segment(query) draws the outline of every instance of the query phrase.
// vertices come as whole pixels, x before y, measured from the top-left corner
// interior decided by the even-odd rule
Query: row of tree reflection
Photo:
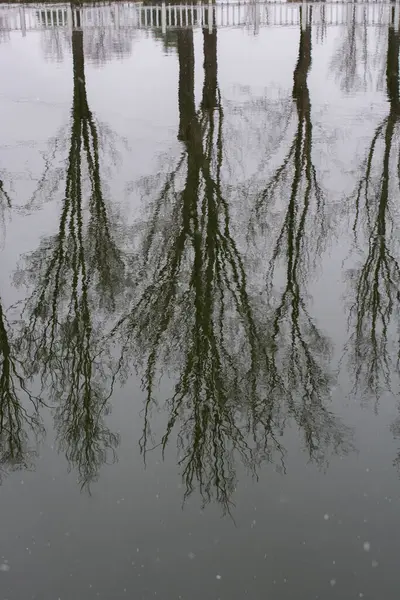
[[[187,497],[196,488],[205,502],[215,499],[228,511],[236,484],[239,461],[255,476],[264,461],[285,467],[284,431],[289,423],[296,423],[310,460],[325,466],[333,453],[345,454],[352,449],[352,432],[331,412],[330,395],[335,378],[330,369],[331,345],[312,317],[309,284],[332,230],[321,177],[314,161],[312,110],[308,82],[312,58],[312,33],[311,25],[299,30],[298,56],[294,70],[288,121],[276,156],[284,155],[271,172],[261,172],[261,185],[248,183],[251,215],[246,233],[236,219],[240,194],[227,179],[226,158],[231,127],[218,85],[217,30],[203,30],[204,82],[199,106],[195,100],[195,55],[192,29],[177,31],[176,42],[179,64],[179,126],[180,156],[157,176],[143,181],[146,209],[144,220],[130,229],[119,221],[104,180],[116,158],[115,137],[92,113],[86,88],[83,34],[78,28],[72,32],[73,94],[70,122],[54,139],[44,173],[29,204],[30,211],[60,192],[63,198],[57,234],[43,240],[37,250],[22,257],[14,282],[30,292],[18,307],[20,316],[12,324],[0,310],[0,406],[1,458],[4,469],[28,466],[29,432],[41,432],[41,407],[52,410],[59,446],[85,486],[97,478],[102,463],[114,459],[119,437],[107,428],[106,418],[116,377],[124,378],[133,366],[141,373],[145,397],[143,434],[139,445],[144,456],[157,445],[163,453],[175,438]],[[352,332],[346,350],[358,386],[378,394],[398,362],[389,343],[389,330],[396,315],[398,262],[396,258],[395,199],[398,172],[399,72],[399,35],[389,26],[387,50],[387,85],[390,110],[375,133],[355,195],[354,252],[358,252],[366,238],[368,251],[349,278],[354,297],[349,320]],[[155,408],[167,410],[167,425],[161,439],[154,438],[151,425]],[[173,384],[173,391],[165,397],[157,384],[164,373]],[[0,201],[11,208],[12,199],[2,183]]]

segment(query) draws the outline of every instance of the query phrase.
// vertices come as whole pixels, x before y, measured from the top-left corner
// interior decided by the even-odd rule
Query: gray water
[[[396,600],[399,593],[400,424],[398,399],[400,343],[400,127],[398,6],[385,4],[338,6],[333,20],[332,7],[284,5],[289,19],[282,21],[282,7],[246,6],[242,18],[227,25],[216,6],[203,21],[194,16],[187,27],[175,28],[170,16],[163,27],[136,26],[132,20],[136,5],[121,4],[89,9],[26,7],[23,27],[20,7],[0,6],[0,182],[0,509],[0,600],[163,599]],[[52,9],[70,20],[52,26]]]

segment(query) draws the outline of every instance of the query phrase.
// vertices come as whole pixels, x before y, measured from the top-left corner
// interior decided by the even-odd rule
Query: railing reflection
[[[209,27],[214,23],[216,27],[232,27],[247,26],[257,32],[261,26],[292,26],[301,24],[304,28],[308,22],[323,28],[333,25],[346,25],[353,18],[357,24],[380,26],[387,26],[392,20],[392,5],[396,14],[395,23],[399,22],[399,2],[388,3],[384,2],[348,4],[344,2],[303,3],[281,2],[251,2],[197,3],[177,5],[162,3],[152,5],[130,2],[112,4],[85,5],[77,7],[72,4],[54,4],[19,6],[7,4],[0,6],[0,31],[27,31],[39,29],[60,28],[72,29],[79,26],[86,29],[99,27],[117,29],[128,29],[159,28],[164,32],[168,29],[178,28]]]

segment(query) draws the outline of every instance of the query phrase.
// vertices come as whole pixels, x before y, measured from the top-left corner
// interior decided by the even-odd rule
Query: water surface
[[[220,5],[193,9],[147,8],[124,3],[93,7],[0,5],[0,108],[2,131],[0,146],[0,504],[3,515],[0,534],[0,600],[173,599],[341,599],[397,600],[398,594],[400,480],[399,471],[400,245],[400,171],[399,24],[398,5]]]

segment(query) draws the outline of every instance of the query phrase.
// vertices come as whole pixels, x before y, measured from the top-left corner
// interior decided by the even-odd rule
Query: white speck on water
[[[364,551],[369,552],[371,547],[371,546],[370,542],[366,541],[365,543],[364,541],[363,547]]]
[[[189,559],[192,560],[194,559],[196,555],[192,552],[189,552],[188,555]]]
[[[336,585],[336,579],[331,579],[330,582],[330,584],[332,587]]]
[[[364,595],[361,591],[359,594],[360,599],[361,598],[365,597],[364,596]]]
[[[368,468],[366,468],[366,472],[370,472],[370,469]]]
[[[325,521],[329,520],[329,514],[325,513],[327,514],[324,514],[324,520],[327,520]]]
[[[25,484],[24,483],[23,479],[22,481],[21,479],[21,485]]]
[[[139,552],[139,548],[138,547],[136,551]]]
[[[256,520],[253,520],[251,524],[251,528],[255,528],[254,527],[256,524]]]
[[[219,575],[216,575],[216,579],[218,580],[221,580],[222,576],[221,578],[221,575],[217,574]]]
[[[334,560],[332,562],[334,566],[336,563],[336,561]]]
[[[373,568],[374,568],[378,567],[378,563],[379,564],[377,560],[373,559],[375,560],[372,560],[372,564],[371,562]]]
[[[8,572],[10,570],[10,566],[5,562],[1,564],[0,565],[0,571],[4,572]]]

